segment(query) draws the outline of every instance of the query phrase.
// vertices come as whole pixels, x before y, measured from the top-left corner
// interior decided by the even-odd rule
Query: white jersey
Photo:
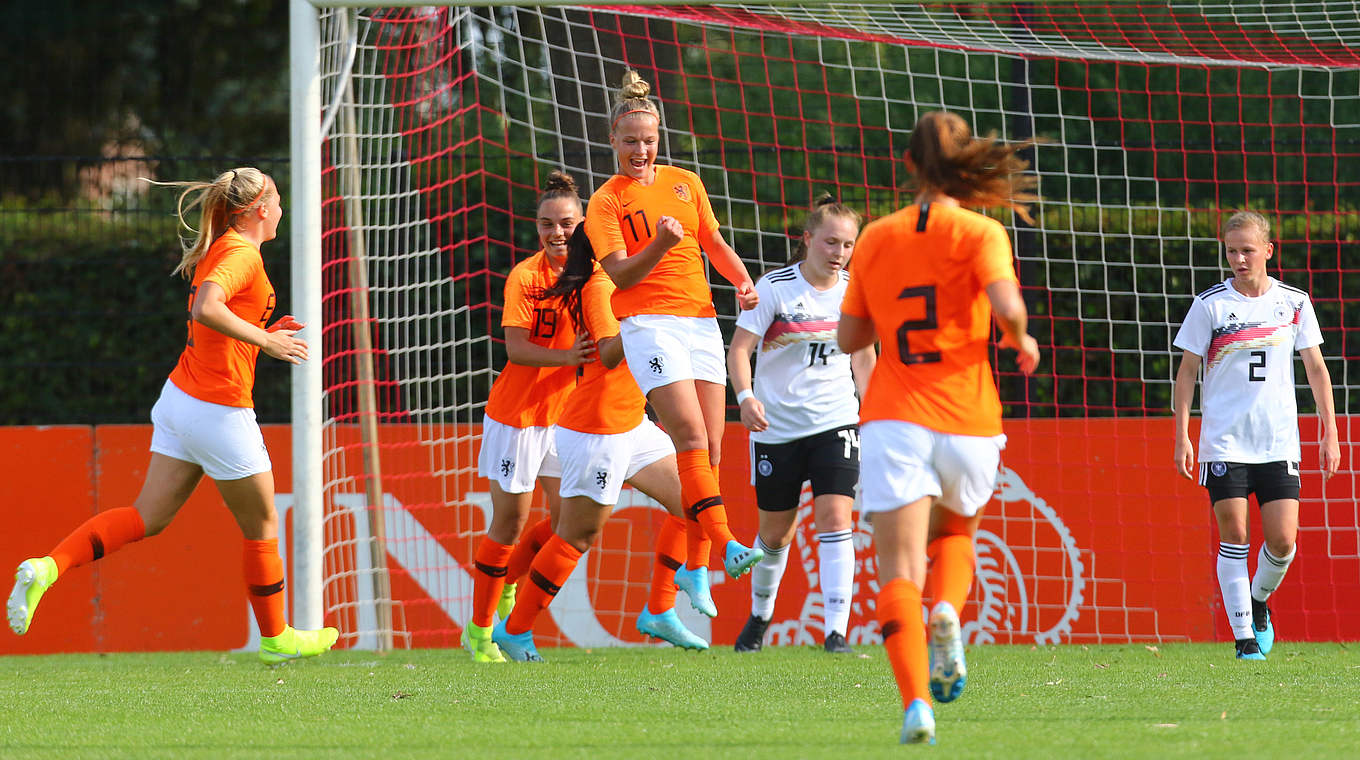
[[[1311,301],[1306,293],[1268,277],[1268,287],[1261,297],[1248,297],[1235,290],[1231,278],[1196,295],[1173,344],[1203,358],[1199,462],[1263,463],[1277,461],[1297,462],[1301,459],[1295,393],[1293,352],[1322,344],[1322,338]]]
[[[797,263],[767,273],[754,285],[760,300],[756,308],[739,314],[736,326],[760,336],[753,385],[754,396],[763,403],[769,426],[765,431],[751,433],[750,440],[762,443],[784,443],[843,426],[857,424],[859,406],[851,370],[850,356],[839,351],[836,338],[841,305],[848,282],[848,273],[842,269],[837,283],[821,292],[805,279]]]

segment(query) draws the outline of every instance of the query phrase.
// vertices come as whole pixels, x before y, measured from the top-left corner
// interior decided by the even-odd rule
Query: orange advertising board
[[[1009,420],[1002,472],[977,541],[978,580],[963,616],[965,636],[972,643],[1023,643],[1227,640],[1228,631],[1214,574],[1215,532],[1203,489],[1173,473],[1169,419]],[[86,567],[72,569],[48,592],[28,636],[0,635],[0,653],[250,648],[255,640],[242,582],[240,535],[211,483],[203,483],[168,530]],[[435,437],[428,426],[386,425],[381,430],[387,552],[399,646],[454,647],[470,606],[472,553],[489,516],[488,484],[475,476],[475,426],[444,426]],[[12,473],[0,481],[0,499],[10,507],[11,527],[0,538],[0,563],[7,567],[47,549],[94,512],[132,503],[145,472],[150,426],[0,428],[0,450]],[[1324,484],[1316,471],[1315,425],[1304,420],[1304,483],[1298,558],[1272,601],[1282,640],[1348,640],[1360,638],[1360,610],[1346,600],[1360,599],[1360,543],[1353,472],[1345,471]],[[643,643],[632,622],[646,600],[653,541],[663,515],[658,505],[627,489],[602,536],[535,629],[540,645],[600,646]],[[370,646],[375,642],[369,517],[357,431],[333,428],[337,451],[328,461],[324,605],[328,622],[342,627],[342,646]],[[770,631],[775,644],[820,643],[822,611],[810,506],[805,501]],[[733,529],[741,538],[754,536],[756,521],[745,430],[730,424],[725,435],[721,483]],[[734,581],[715,571],[713,593],[721,614],[711,622],[679,603],[682,620],[716,645],[730,645],[749,613],[749,579]],[[856,521],[856,585],[848,639],[854,644],[879,640],[873,600],[877,590],[871,528]],[[264,427],[275,468],[282,524],[291,527],[291,438],[288,426]],[[1342,418],[1342,441],[1350,440],[1350,420]]]

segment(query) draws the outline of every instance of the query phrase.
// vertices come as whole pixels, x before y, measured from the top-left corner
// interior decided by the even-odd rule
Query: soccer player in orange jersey
[[[527,582],[508,619],[497,623],[492,638],[512,661],[540,661],[532,635],[535,618],[547,607],[599,535],[625,482],[661,503],[670,513],[660,532],[649,600],[637,620],[638,631],[684,648],[707,649],[708,643],[685,628],[674,609],[676,589],[671,576],[687,559],[680,485],[672,442],[645,414],[645,400],[625,363],[619,324],[612,312],[611,299],[616,287],[597,264],[583,228],[571,236],[566,264],[556,284],[540,294],[543,299],[557,299],[564,303],[577,332],[591,336],[598,350],[598,359],[586,364],[579,383],[569,397],[556,427],[556,440],[562,467],[561,504],[555,532],[534,558]]]
[[[759,300],[745,266],[723,238],[703,183],[696,174],[676,167],[656,164],[660,125],[659,110],[647,97],[650,87],[632,70],[627,72],[611,115],[610,139],[620,170],[591,197],[585,222],[586,231],[603,268],[617,287],[612,303],[630,370],[675,445],[688,526],[688,555],[692,564],[676,572],[676,581],[694,600],[706,596],[708,540],[723,546],[725,570],[734,578],[748,571],[763,555],[737,542],[729,529],[717,477],[725,419],[726,381],[722,341],[701,254],[701,248],[719,272],[736,286],[740,308],[752,309]]]
[[[987,354],[993,319],[1002,332],[1001,346],[1017,350],[1020,372],[1032,374],[1040,358],[1036,341],[1026,334],[1027,315],[1015,272],[1009,238],[1001,223],[963,207],[1008,206],[1029,222],[1026,203],[1037,198],[1026,192],[1036,181],[1016,152],[1033,143],[1005,144],[993,138],[975,138],[966,122],[954,113],[927,112],[916,124],[909,142],[908,167],[919,184],[915,203],[866,226],[859,239],[838,331],[839,350],[851,353],[879,341],[883,348],[861,407],[861,508],[869,517],[875,534],[880,588],[877,611],[885,646],[904,704],[902,743],[935,742],[935,724],[930,695],[945,703],[958,697],[967,674],[958,616],[974,577],[973,539],[984,507],[992,495],[1004,439],[999,398]],[[929,654],[921,612],[923,595],[931,601]]]
[[[47,556],[23,561],[7,606],[9,624],[16,634],[26,634],[44,591],[70,569],[97,560],[129,543],[157,534],[168,526],[205,474],[212,478],[245,537],[244,564],[246,589],[261,635],[260,659],[271,664],[327,652],[338,638],[337,629],[296,630],[287,624],[284,599],[284,572],[278,548],[272,465],[254,414],[252,393],[258,352],[296,365],[308,359],[308,345],[295,334],[305,326],[289,315],[268,324],[275,307],[275,293],[263,265],[260,245],[274,238],[282,213],[279,193],[272,179],[255,168],[239,168],[221,174],[211,182],[165,183],[185,188],[179,202],[180,223],[184,225],[185,199],[202,208],[197,237],[186,249],[175,272],[190,278],[187,343],[152,410],[151,456],[143,486],[132,506],[108,510],[94,516],[61,541]]]
[[[492,620],[499,606],[503,619],[513,601],[514,589],[507,586],[530,562],[550,521],[534,526],[522,540],[523,552],[514,546],[528,518],[535,480],[540,482],[548,498],[551,513],[557,512],[560,468],[553,442],[553,428],[575,383],[579,366],[593,359],[595,350],[587,335],[577,335],[561,304],[532,298],[555,282],[565,260],[567,240],[580,222],[583,212],[575,181],[562,171],[551,172],[537,206],[537,227],[541,250],[513,267],[504,287],[505,304],[502,318],[508,361],[492,386],[486,406],[479,457],[479,474],[489,480],[494,513],[474,556],[472,617],[464,627],[462,642],[477,663],[505,661],[491,638]],[[512,574],[511,565],[521,566]]]

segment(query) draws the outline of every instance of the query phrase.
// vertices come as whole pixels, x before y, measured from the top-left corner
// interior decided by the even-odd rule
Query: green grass
[[[0,757],[265,757],[684,758],[900,757],[905,752],[949,752],[951,757],[1043,758],[1124,757],[1338,757],[1360,757],[1360,658],[1344,645],[1280,643],[1266,663],[1233,661],[1230,645],[990,646],[969,648],[969,687],[959,702],[937,706],[938,747],[898,747],[901,706],[881,647],[861,647],[859,657],[833,657],[811,648],[783,648],[739,656],[727,649],[698,655],[670,649],[544,650],[546,665],[474,666],[460,650],[401,651],[387,656],[347,651],[273,670],[258,664],[253,655],[209,653],[74,655],[0,658]]]

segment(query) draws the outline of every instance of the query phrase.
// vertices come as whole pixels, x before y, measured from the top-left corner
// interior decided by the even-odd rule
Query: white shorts
[[[940,433],[909,422],[889,420],[875,420],[860,426],[861,460],[860,466],[861,508],[862,512],[891,511],[927,496],[937,497],[937,504],[965,517],[974,516],[992,498],[1000,461],[1000,452],[1005,446],[1006,436],[984,437]]]
[[[558,478],[562,474],[554,442],[554,427],[535,427],[519,428],[506,425],[484,416],[478,463],[478,474],[497,483],[505,493],[529,493],[533,491],[536,479],[540,477]]]
[[[684,317],[668,315],[636,315],[620,320],[620,335],[629,368],[640,389],[646,396],[651,390],[685,379],[701,380],[726,385],[726,370],[723,339],[715,317]]]
[[[562,453],[561,462],[564,475],[561,481],[560,497],[584,496],[599,504],[612,505],[617,504],[623,483],[649,465],[676,453],[670,438],[656,425],[644,417],[643,422],[631,431],[617,434],[589,434],[563,428],[557,428],[557,448]]]
[[[157,401],[151,411],[153,430],[150,451],[199,465],[207,476],[218,481],[236,480],[271,471],[272,466],[254,410],[248,407],[233,407],[204,401],[189,395],[167,380]]]

